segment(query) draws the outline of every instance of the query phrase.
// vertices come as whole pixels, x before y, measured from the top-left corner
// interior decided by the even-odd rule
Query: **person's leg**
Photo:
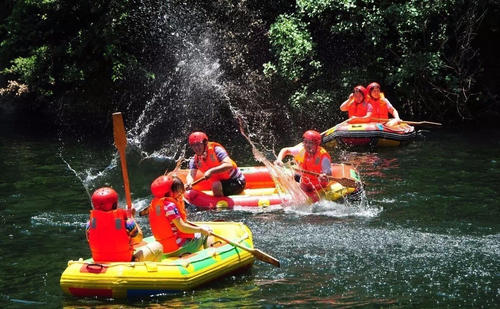
[[[160,261],[163,254],[163,248],[162,244],[157,241],[154,241],[138,248],[137,249],[133,256],[132,262],[133,261],[139,262],[142,261]]]
[[[202,249],[207,237],[202,235],[196,232],[195,237],[195,238],[191,239],[183,244],[182,247],[175,251],[165,255],[168,257],[177,256],[182,256],[186,254],[191,254],[196,252]]]
[[[213,195],[218,197],[223,196],[224,196],[223,189],[223,187],[221,181],[214,181],[212,185],[212,187]]]
[[[237,179],[227,179],[229,180],[225,180],[221,181],[222,187],[223,192],[224,196],[236,195],[241,193],[244,190],[246,183],[245,179],[241,180]]]

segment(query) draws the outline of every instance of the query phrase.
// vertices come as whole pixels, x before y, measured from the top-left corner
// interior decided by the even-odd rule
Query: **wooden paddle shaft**
[[[357,181],[347,178],[339,178],[327,175],[326,176],[327,178],[333,180],[334,180],[345,186],[349,187],[353,187],[356,186]],[[316,176],[322,176],[322,174],[306,170],[296,167],[292,167],[293,169],[298,171]]]
[[[258,249],[252,249],[237,243],[226,238],[220,235],[213,232],[209,233],[215,237],[220,239],[235,247],[237,247],[250,253],[255,257],[260,260],[280,268],[280,263],[277,259],[262,251]],[[189,221],[185,221],[190,225],[198,227],[199,226]]]
[[[115,146],[117,147],[120,157],[122,173],[124,183],[124,187],[126,199],[128,210],[131,210],[132,206],[131,196],[129,182],[127,167],[126,156],[126,148],[127,144],[125,128],[124,127],[123,118],[121,112],[117,112],[112,114],[113,120],[113,127]]]

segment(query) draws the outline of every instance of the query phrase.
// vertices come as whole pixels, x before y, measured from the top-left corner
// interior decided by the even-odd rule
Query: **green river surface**
[[[195,211],[188,214],[193,221],[230,220],[244,222],[252,230],[256,247],[278,258],[281,262],[281,268],[257,261],[249,272],[220,279],[196,290],[175,295],[132,300],[79,299],[63,295],[59,285],[59,279],[69,260],[90,257],[90,252],[85,239],[84,226],[89,214],[90,205],[88,192],[103,185],[122,186],[120,169],[116,167],[116,152],[112,144],[94,145],[84,140],[63,143],[60,139],[40,136],[16,131],[11,125],[3,124],[0,129],[0,308],[119,308],[200,307],[236,308],[243,307],[272,308],[294,307],[312,308],[350,307],[376,308],[500,308],[500,203],[498,197],[500,186],[500,131],[454,131],[448,128],[426,132],[425,136],[406,146],[369,152],[339,151],[333,154],[334,161],[342,160],[356,164],[365,184],[366,196],[362,202],[345,205],[325,203],[299,209]],[[164,172],[164,167],[136,159],[131,155],[128,162],[134,204],[149,203],[148,187],[153,179]],[[137,218],[147,236],[151,232],[146,218]],[[250,152],[233,156],[247,159],[249,164],[257,165]]]

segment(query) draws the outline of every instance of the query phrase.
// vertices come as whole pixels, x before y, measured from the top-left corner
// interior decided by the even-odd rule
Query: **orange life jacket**
[[[131,261],[134,249],[130,243],[130,238],[126,226],[127,215],[125,210],[121,209],[111,211],[91,210],[90,215],[90,227],[88,233],[88,241],[92,253],[92,257],[95,262],[127,262]]]
[[[164,197],[162,198],[154,198],[150,204],[149,215],[150,226],[155,239],[163,245],[163,252],[168,253],[175,251],[179,248],[183,238],[193,238],[193,234],[184,234],[179,231],[175,235],[172,228],[176,228],[172,222],[167,218],[164,206],[166,201],[172,202],[176,205],[183,220],[187,219],[184,207],[180,206],[178,201],[169,197]]]
[[[364,101],[360,103],[353,102],[349,105],[348,110],[348,117],[350,118],[354,116],[361,117],[362,117],[366,116],[368,108],[368,103],[365,101]]]
[[[331,162],[331,158],[329,154],[323,147],[319,146],[315,154],[311,155],[305,151],[303,145],[301,151],[293,158],[298,162],[301,169],[313,172],[320,174],[323,173],[321,163],[324,158],[328,158]],[[318,176],[305,173],[302,173],[301,178],[301,184],[312,186],[316,189],[320,189],[326,187],[328,183],[328,181],[320,183]]]
[[[385,100],[384,99],[385,97],[383,93],[380,93],[380,95],[379,99],[375,99],[370,96],[368,96],[368,102],[372,105],[373,109],[372,118],[379,119],[388,119],[389,113],[387,104]]]
[[[223,146],[218,143],[214,142],[208,142],[207,145],[206,156],[201,156],[195,155],[194,160],[199,170],[203,172],[203,173],[212,168],[218,166],[223,163],[219,161],[215,152],[215,147],[221,147],[225,150]],[[223,172],[214,174],[212,177],[215,180],[225,180],[229,179],[232,172],[237,166],[235,162],[232,159],[231,162],[233,168]]]

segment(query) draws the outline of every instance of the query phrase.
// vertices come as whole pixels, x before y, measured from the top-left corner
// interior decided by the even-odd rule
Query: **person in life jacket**
[[[276,163],[281,165],[284,158],[289,155],[293,156],[298,165],[301,170],[312,172],[313,173],[301,172],[300,183],[302,190],[310,196],[317,196],[316,192],[326,187],[329,182],[328,176],[332,176],[331,165],[331,158],[327,151],[322,147],[320,146],[322,139],[321,134],[314,130],[308,130],[303,135],[303,142],[293,147],[288,147],[281,149],[277,157]]]
[[[372,118],[376,121],[381,121],[377,119],[389,119],[389,112],[394,118],[389,120],[385,125],[391,126],[398,125],[401,121],[398,112],[380,90],[380,85],[375,82],[371,82],[367,87],[368,96],[367,97],[367,101],[372,105],[373,109]]]
[[[371,116],[372,118],[373,109],[372,105],[367,101],[367,91],[365,87],[359,85],[354,88],[353,93],[351,93],[348,99],[341,104],[340,110],[348,112],[349,123],[361,123],[370,122]]]
[[[127,262],[135,260],[132,242],[133,238],[137,236],[139,232],[139,228],[134,219],[127,216],[126,210],[117,208],[118,202],[118,195],[114,189],[107,187],[96,189],[91,198],[94,209],[90,211],[90,218],[86,225],[86,235],[94,262]]]
[[[207,246],[212,241],[207,238],[211,232],[210,228],[194,226],[187,223],[186,213],[183,200],[184,186],[182,180],[175,176],[164,176],[157,177],[151,184],[151,191],[154,197],[149,206],[149,219],[152,232],[156,240],[162,244],[164,253],[168,256],[181,256],[187,253],[193,253],[197,251],[203,246]]]
[[[202,132],[194,132],[189,135],[188,141],[195,154],[193,158],[189,161],[189,166],[190,172],[187,177],[186,181],[188,190],[192,189],[192,184],[196,176],[198,170],[204,173],[205,179],[212,178],[212,190],[214,196],[226,196],[238,194],[244,190],[246,183],[245,177],[234,161],[230,158],[223,146],[215,142],[209,142],[206,134]]]

